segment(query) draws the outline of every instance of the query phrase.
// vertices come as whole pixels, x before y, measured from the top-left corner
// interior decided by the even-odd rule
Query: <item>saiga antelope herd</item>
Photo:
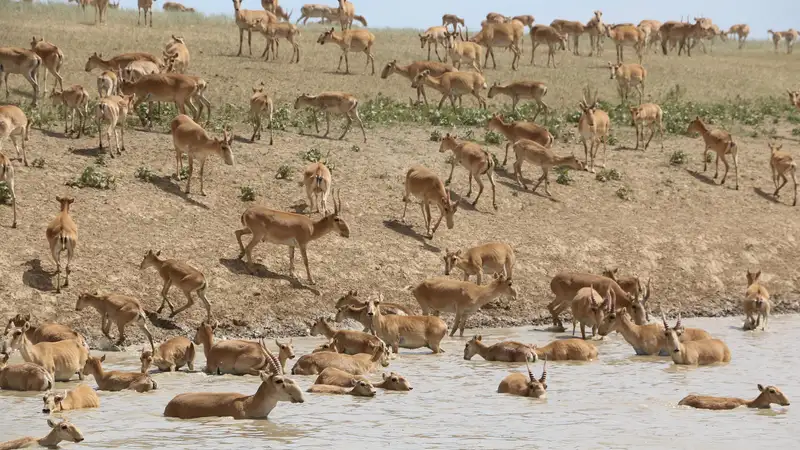
[[[100,390],[145,392],[159,388],[149,369],[153,365],[161,371],[193,370],[195,345],[203,346],[208,374],[234,373],[258,376],[262,382],[254,394],[183,393],[170,400],[163,412],[166,417],[189,418],[226,415],[238,419],[267,417],[278,402],[304,403],[302,389],[285,373],[287,361],[296,358],[291,342],[276,341],[279,356],[275,356],[264,341],[214,340],[216,327],[207,293],[209,284],[203,271],[177,259],[162,259],[159,252],[147,251],[139,269],[155,268],[163,281],[159,314],[167,304],[173,317],[194,305],[194,293],[206,309],[206,319],[197,327],[193,342],[178,335],[156,347],[146,324],[147,317],[140,299],[116,294],[80,293],[75,309],[90,307],[101,315],[101,333],[110,338],[111,322],[118,326],[117,346],[125,342],[125,327],[133,321],[149,339],[150,349],[142,349],[139,372],[104,371],[105,356],[91,356],[83,337],[63,325],[46,323],[34,328],[30,316],[16,316],[5,329],[0,357],[0,388],[49,392],[44,399],[46,412],[101,406],[95,393],[83,383],[70,392],[53,393],[54,382],[92,375]],[[512,51],[512,69],[517,71],[527,25],[534,50],[543,43],[548,46],[548,64],[555,66],[555,51],[565,46],[578,56],[581,35],[589,34],[592,54],[602,51],[602,38],[612,39],[617,51],[617,63],[608,62],[611,79],[617,81],[621,102],[628,103],[633,88],[638,95],[639,106],[629,106],[638,147],[646,125],[652,131],[643,148],[647,149],[658,127],[663,146],[663,110],[656,104],[643,102],[647,70],[641,63],[646,49],[659,40],[664,54],[675,48],[689,56],[697,43],[735,33],[741,49],[750,33],[747,24],[734,25],[724,34],[708,18],[695,18],[695,23],[644,21],[639,24],[603,24],[601,10],[586,24],[556,19],[549,26],[535,25],[533,15],[509,17],[489,12],[479,32],[470,38],[463,19],[451,14],[419,36],[422,48],[433,46],[439,62],[415,61],[405,66],[390,60],[380,75],[385,79],[394,72],[403,75],[426,103],[425,86],[442,93],[439,109],[447,98],[454,109],[465,93],[474,96],[481,108],[488,108],[485,97],[509,96],[514,112],[520,100],[533,100],[540,109],[531,121],[507,122],[497,113],[485,125],[507,137],[505,164],[510,146],[514,151],[517,182],[527,191],[521,172],[524,161],[543,168],[534,190],[543,182],[549,196],[549,172],[554,166],[593,171],[600,143],[605,153],[610,129],[609,114],[599,108],[597,93],[586,92],[579,104],[578,131],[585,149],[583,162],[575,156],[558,156],[552,149],[554,139],[547,129],[534,123],[540,111],[550,112],[543,99],[549,90],[543,82],[529,80],[487,84],[485,72],[490,55],[495,69],[495,47]],[[445,277],[430,277],[409,290],[422,311],[383,301],[382,293],[362,303],[353,291],[337,302],[337,319],[358,319],[368,332],[337,329],[320,317],[310,330],[331,340],[314,352],[298,358],[290,373],[320,375],[308,392],[374,397],[376,388],[411,391],[410,382],[393,371],[374,384],[365,376],[388,365],[400,348],[428,348],[434,353],[443,353],[442,342],[447,333],[463,335],[469,316],[501,296],[518,297],[512,277],[517,256],[506,242],[490,242],[466,250],[445,251]],[[489,361],[526,362],[545,361],[539,380],[531,372],[511,374],[500,383],[497,392],[540,398],[546,397],[546,361],[592,361],[598,358],[598,348],[587,340],[585,326],[591,327],[592,337],[618,331],[637,355],[669,354],[675,364],[704,365],[730,362],[732,353],[726,344],[703,330],[683,327],[679,313],[676,324],[649,322],[650,281],[645,286],[638,277],[617,278],[615,269],[602,275],[561,271],[549,283],[555,298],[548,306],[555,329],[565,329],[559,315],[571,309],[574,336],[579,323],[582,339],[557,340],[542,346],[511,341],[486,344],[478,334],[465,344],[464,360],[479,355]],[[159,58],[149,53],[125,53],[106,60],[96,52],[89,57],[84,70],[101,70],[97,80],[99,101],[94,111],[100,142],[114,133],[116,154],[122,155],[128,113],[147,100],[149,117],[140,116],[141,124],[151,126],[152,102],[174,102],[181,113],[170,123],[178,177],[181,173],[183,153],[190,159],[185,193],[189,194],[195,159],[199,160],[200,194],[205,195],[203,175],[207,157],[214,154],[233,167],[233,129],[212,138],[199,120],[205,107],[211,122],[211,105],[204,95],[208,84],[203,78],[187,74],[191,56],[185,39],[174,35]],[[305,168],[304,185],[311,209],[320,214],[318,219],[259,206],[250,207],[241,215],[242,228],[234,232],[247,269],[256,270],[251,251],[262,241],[289,247],[289,273],[294,277],[294,249],[299,247],[309,284],[313,284],[307,245],[331,232],[350,238],[339,190],[332,191],[332,172],[320,161]],[[406,171],[403,220],[412,196],[420,200],[427,238],[432,239],[443,218],[450,230],[460,203],[447,188],[457,164],[468,170],[470,198],[473,176],[480,188],[471,205],[475,206],[484,191],[483,175],[491,182],[493,208],[497,209],[493,156],[479,145],[448,134],[440,141],[439,152],[453,152],[450,175],[444,183],[434,171],[416,164]],[[34,106],[41,92],[37,74],[42,67],[55,78],[50,100],[64,107],[65,136],[84,133],[90,95],[81,85],[63,86],[63,54],[57,46],[34,36],[28,48],[0,47],[0,78],[7,84],[9,74],[20,74],[32,85]],[[374,76],[376,36],[366,29],[352,29],[353,20],[366,24],[349,0],[339,0],[338,8],[305,4],[299,20],[315,17],[339,21],[342,30],[328,29],[315,42],[338,45],[348,74],[350,52],[363,52]],[[293,48],[292,62],[300,62],[299,30],[276,0],[263,0],[264,11],[242,10],[240,0],[233,0],[241,56],[245,31],[251,52],[252,31],[260,31],[267,40],[263,56],[277,55],[278,39],[286,39]],[[45,230],[56,272],[55,292],[69,287],[72,261],[78,241],[77,225],[72,216],[73,197],[59,195],[60,211]],[[347,123],[340,139],[344,139],[355,117],[367,142],[356,96],[336,91],[298,95],[294,109],[311,109],[318,133],[317,112],[324,111],[329,135],[331,113],[346,115]],[[706,152],[713,150],[726,169],[719,184],[725,184],[731,157],[738,189],[738,146],[728,131],[710,128],[699,116],[688,125],[687,134],[701,134]],[[790,404],[778,387],[757,385],[761,394],[754,400],[689,395],[678,403],[698,408],[727,409],[742,405],[757,408]],[[743,329],[766,329],[771,308],[770,297],[758,273],[748,271],[743,306],[746,317]],[[26,148],[32,123],[19,107],[0,106],[0,144],[9,137],[23,165],[28,166]],[[778,143],[768,143],[775,198],[792,177],[794,206],[797,200],[796,162]],[[262,81],[249,100],[254,127],[251,142],[261,138],[261,115],[269,114],[270,145],[273,141],[274,102]],[[83,441],[80,431],[71,422],[48,422],[53,430],[42,439],[28,438],[12,442],[8,448],[36,443],[50,447],[63,440]],[[12,229],[18,224],[13,160],[0,153],[0,179],[9,187],[13,210]],[[770,33],[776,49],[783,40],[789,54],[799,34],[793,29]],[[173,282],[185,293],[187,303],[176,310],[167,296]],[[105,22],[108,0],[80,1],[81,6],[95,5],[97,23]],[[624,46],[633,47],[640,63],[624,63]],[[150,13],[151,28],[153,1],[139,0],[139,12]],[[19,351],[25,364],[7,364],[13,351]],[[164,3],[164,10],[189,11],[182,4]],[[455,313],[451,327],[437,315],[442,312]],[[800,109],[800,92],[789,91],[790,101]],[[437,205],[440,215],[434,227],[429,203]],[[463,272],[464,281],[448,277],[455,268]],[[117,126],[122,127],[122,144],[117,143]],[[242,241],[244,235],[253,235],[246,247]],[[463,62],[476,71],[460,70]],[[333,212],[327,202],[333,191]],[[494,276],[484,285],[483,274]]]

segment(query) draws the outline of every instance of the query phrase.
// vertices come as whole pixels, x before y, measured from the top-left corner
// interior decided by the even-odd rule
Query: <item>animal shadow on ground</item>
[[[23,266],[29,267],[23,273],[23,282],[25,285],[43,292],[55,291],[55,287],[53,283],[53,274],[45,271],[42,267],[41,260],[37,258],[24,262]]]
[[[510,188],[518,192],[521,192],[533,195],[549,200],[553,202],[560,203],[560,201],[554,197],[549,196],[539,191],[545,189],[541,185],[537,191],[527,190],[521,187],[515,182],[511,182],[500,180],[496,182]],[[527,184],[532,184],[529,180]]]
[[[690,170],[691,169],[686,169],[687,173],[694,177],[699,181],[712,186],[717,186],[717,183],[709,176],[702,172]]]
[[[434,253],[441,253],[441,249],[428,243],[430,239],[414,230],[412,225],[403,222],[397,219],[389,219],[383,221],[384,226],[389,229],[405,236],[411,237],[421,243],[425,249]],[[446,228],[443,218],[443,222],[440,226],[440,228]]]
[[[153,325],[159,328],[169,330],[182,330],[182,328],[176,324],[173,320],[161,318],[155,311],[145,310],[145,314]]]
[[[234,137],[234,141],[245,144],[254,144],[254,142],[251,142],[250,139],[244,136],[235,135]]]
[[[154,176],[150,178],[149,182],[160,189],[165,192],[179,197],[183,199],[188,203],[194,206],[200,207],[204,209],[209,209],[208,206],[193,199],[189,195],[185,194],[181,187],[173,181],[171,175],[167,175],[163,176]]]
[[[271,271],[264,264],[254,263],[255,268],[254,272],[250,272],[242,259],[234,258],[230,259],[224,258],[220,258],[220,264],[227,268],[231,273],[239,275],[249,275],[265,279],[280,280],[288,281],[293,289],[298,289],[307,290],[317,295],[321,295],[320,291],[311,286],[304,284],[298,279],[285,274],[281,274]],[[302,258],[300,258],[300,264],[302,267]]]
[[[754,187],[753,189],[755,193],[762,197],[763,198],[772,202],[772,203],[781,204],[780,200],[772,195],[772,192],[767,192],[762,189],[763,188],[758,187]]]
[[[71,148],[70,152],[75,155],[95,158],[102,155],[105,156],[107,155],[107,149],[101,149],[98,147],[91,147],[89,148]]]

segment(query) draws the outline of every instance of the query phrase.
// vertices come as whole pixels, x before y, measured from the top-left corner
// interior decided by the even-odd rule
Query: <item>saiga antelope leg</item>
[[[170,315],[170,317],[174,317],[180,313],[184,311],[193,305],[194,301],[191,295],[191,291],[184,291],[184,293],[187,299],[187,303],[183,306],[173,311]]]
[[[307,250],[305,246],[299,246],[301,255],[303,259],[304,264],[307,274],[308,281],[311,285],[315,284],[310,271],[307,254]]]
[[[165,303],[170,307],[170,311],[175,310],[172,304],[168,298],[168,292],[171,286],[172,282],[169,278],[164,283],[161,293],[162,298],[162,302],[160,306],[156,311],[157,314],[160,314],[164,307]]]

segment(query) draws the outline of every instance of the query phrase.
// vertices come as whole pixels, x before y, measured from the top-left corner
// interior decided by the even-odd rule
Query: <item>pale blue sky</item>
[[[800,0],[772,0],[762,4],[757,1],[704,0],[631,1],[613,0],[530,1],[524,0],[493,0],[489,1],[463,0],[355,0],[357,13],[365,16],[371,27],[404,27],[423,28],[441,24],[441,15],[446,12],[455,13],[465,18],[470,29],[479,28],[479,24],[487,12],[494,11],[509,15],[534,14],[538,23],[548,23],[555,18],[588,21],[594,9],[602,9],[605,21],[610,23],[637,22],[642,19],[677,20],[682,16],[709,16],[722,28],[727,29],[731,24],[744,22],[750,24],[752,37],[763,39],[767,38],[766,29],[785,30],[792,27],[800,30]],[[204,13],[220,13],[232,15],[232,0],[177,0]],[[336,0],[280,0],[281,5],[288,9],[294,9],[293,18],[298,16],[300,7],[305,3],[336,4]],[[261,9],[260,0],[243,0],[243,9]],[[136,8],[136,0],[120,0],[123,7]],[[163,0],[158,0],[157,5],[163,4]]]

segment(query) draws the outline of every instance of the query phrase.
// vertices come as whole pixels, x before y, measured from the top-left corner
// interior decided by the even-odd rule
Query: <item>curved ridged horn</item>
[[[284,374],[282,365],[281,365],[279,360],[275,356],[269,349],[266,344],[264,338],[260,338],[260,343],[267,356],[268,363],[273,369],[276,375],[282,375]]]
[[[661,314],[663,323],[665,330],[668,330],[669,328],[669,326],[666,319],[664,314],[662,310]]]
[[[531,382],[535,382],[536,380],[530,368],[528,361],[528,355],[526,355],[526,366],[530,380]]]
[[[675,328],[680,328],[681,326],[681,315],[679,311],[677,322]]]
[[[542,375],[539,381],[541,384],[545,384],[547,375],[546,366],[547,362],[547,358],[546,353],[544,359],[543,370]]]

